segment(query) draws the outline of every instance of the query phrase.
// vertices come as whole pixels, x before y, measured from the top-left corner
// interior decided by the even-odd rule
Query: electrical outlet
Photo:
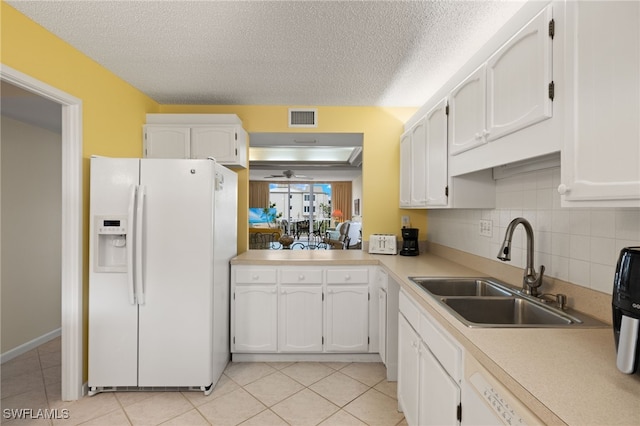
[[[481,236],[492,237],[492,221],[490,220],[480,220],[479,225],[479,233]]]
[[[402,216],[402,226],[403,228],[407,228],[411,226],[410,225],[409,216]]]

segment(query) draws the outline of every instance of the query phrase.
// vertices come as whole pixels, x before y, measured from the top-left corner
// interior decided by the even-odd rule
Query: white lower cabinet
[[[275,352],[277,348],[278,296],[276,284],[269,285],[259,284],[236,285],[233,291],[232,310],[232,324],[234,331],[232,335],[232,349],[236,351],[257,352]]]
[[[451,378],[425,344],[426,343],[420,343],[419,356],[420,361],[419,370],[419,392],[420,398],[418,410],[419,425],[455,425],[460,423],[458,408],[460,405],[460,396],[461,392],[458,383]]]
[[[323,347],[323,325],[322,321],[323,315],[323,292],[322,285],[282,285],[279,290],[278,325],[278,350],[289,352],[321,352]]]
[[[416,306],[405,294],[401,292],[398,335],[398,402],[409,425],[459,425],[461,420],[461,397],[460,384],[462,377],[462,364],[461,349],[433,323],[426,312]]]
[[[328,285],[326,292],[325,329],[326,335],[325,350],[331,352],[367,352],[369,343],[369,285]]]
[[[398,360],[398,372],[397,393],[399,405],[409,425],[418,425],[418,404],[420,392],[419,379],[418,375],[420,366],[419,359],[419,353],[420,337],[401,313],[398,322],[399,327],[398,334],[398,347],[399,351]]]
[[[369,280],[374,276],[372,267],[353,268],[327,267],[284,267],[266,268],[256,265],[232,265],[231,284],[232,299],[231,314],[232,353],[320,353],[324,352],[365,353],[378,351],[377,337],[378,313],[377,299],[370,310],[370,287],[378,288]],[[375,348],[370,350],[371,341]]]

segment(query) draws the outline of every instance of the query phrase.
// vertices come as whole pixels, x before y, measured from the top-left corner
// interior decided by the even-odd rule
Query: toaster
[[[393,234],[373,234],[369,236],[369,247],[368,252],[371,254],[388,254],[393,255],[397,254],[397,237]]]

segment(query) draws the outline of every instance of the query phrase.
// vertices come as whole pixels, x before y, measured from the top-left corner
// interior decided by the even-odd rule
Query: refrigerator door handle
[[[137,190],[137,185],[131,185],[129,197],[129,201],[127,215],[127,238],[128,240],[126,244],[127,266],[127,284],[130,304],[134,305],[136,304],[135,285],[135,271],[134,267],[135,251],[134,237],[135,227],[135,205]]]
[[[136,206],[136,213],[135,242],[136,240],[135,249],[136,253],[135,257],[136,293],[138,305],[144,305],[145,301],[145,292],[143,264],[143,254],[144,244],[143,240],[144,226],[144,200],[146,193],[146,186],[139,185],[137,193]]]

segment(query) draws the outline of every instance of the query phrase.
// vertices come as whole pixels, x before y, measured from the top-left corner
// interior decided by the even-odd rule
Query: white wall
[[[362,205],[363,199],[362,195],[363,189],[363,182],[362,175],[352,181],[352,198],[354,201],[359,198],[360,202],[360,215],[362,215],[363,203]],[[352,213],[355,217],[355,210],[352,210]]]
[[[2,264],[0,288],[1,294],[1,329],[2,333],[1,352],[5,352],[60,328],[61,324],[61,134],[2,116],[2,136],[0,141],[1,159],[1,244]]]
[[[621,248],[640,244],[640,209],[588,208],[560,208],[560,198],[556,189],[560,181],[560,168],[554,168],[521,174],[498,180],[496,187],[496,210],[428,210],[428,227],[427,240],[501,262],[496,258],[508,224],[515,217],[526,217],[534,228],[535,242],[535,268],[539,271],[539,265],[544,264],[546,268],[545,275],[605,293],[611,294],[616,263]],[[518,226],[513,238],[512,265],[522,267],[526,264],[526,242],[523,226]],[[479,219],[490,219],[493,224],[493,234],[491,238],[479,235]]]

